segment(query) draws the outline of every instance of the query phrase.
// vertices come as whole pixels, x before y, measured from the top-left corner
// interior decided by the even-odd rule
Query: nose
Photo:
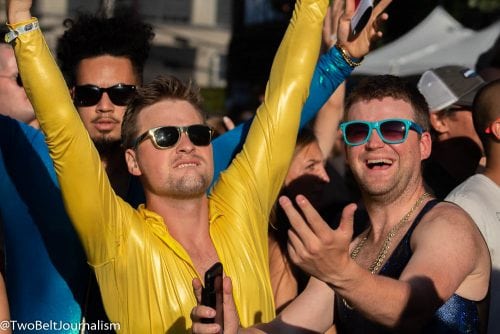
[[[101,97],[96,106],[96,111],[100,113],[102,113],[113,112],[115,107],[108,95],[107,92],[104,92]]]
[[[380,137],[378,133],[374,128],[371,133],[371,135],[366,144],[365,144],[367,148],[372,149],[383,147],[385,143],[383,141]]]
[[[330,182],[330,177],[329,179],[328,173],[327,173],[325,168],[324,165],[320,165],[320,167],[319,167],[316,175],[320,178],[323,182],[328,183]]]
[[[176,146],[176,150],[179,152],[186,153],[193,152],[191,151],[195,150],[195,146],[191,141],[188,136],[186,132],[182,132],[184,133],[181,133],[180,137]]]

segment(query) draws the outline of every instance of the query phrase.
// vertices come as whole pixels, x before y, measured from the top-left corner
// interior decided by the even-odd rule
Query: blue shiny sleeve
[[[315,69],[309,90],[309,95],[302,110],[300,124],[300,128],[302,128],[313,119],[324,104],[335,90],[352,72],[352,68],[345,62],[337,48],[332,47],[328,52],[322,55],[319,59]],[[241,150],[251,124],[252,118],[213,140],[214,168],[214,176],[212,185],[217,181],[221,172],[227,168],[237,153]]]

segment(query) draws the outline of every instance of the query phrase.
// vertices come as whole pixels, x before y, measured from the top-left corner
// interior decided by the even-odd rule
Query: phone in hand
[[[210,268],[206,271],[204,281],[204,286],[202,290],[202,297],[201,304],[212,308],[216,310],[216,314],[215,318],[207,318],[201,319],[201,323],[218,323],[223,330],[223,267],[221,263],[217,262]]]
[[[351,20],[351,34],[355,36],[363,29],[367,23],[371,15],[373,8],[373,0],[355,0],[355,12]]]

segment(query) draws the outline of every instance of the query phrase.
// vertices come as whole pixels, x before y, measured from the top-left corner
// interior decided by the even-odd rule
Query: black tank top
[[[423,327],[421,333],[478,333],[479,329],[479,319],[477,307],[475,302],[453,294],[436,312],[428,324]],[[350,309],[345,306],[340,296],[336,296],[335,307],[335,322],[338,333],[347,333],[351,334],[362,333],[388,333],[394,332],[373,322],[364,317],[354,309]],[[414,230],[421,220],[423,216],[435,206],[440,201],[436,200],[430,200],[423,208],[415,219],[411,226],[390,257],[384,265],[378,274],[384,276],[398,279],[400,275],[412,256],[412,251],[410,245],[411,236]],[[383,302],[382,300],[379,307],[383,307]]]

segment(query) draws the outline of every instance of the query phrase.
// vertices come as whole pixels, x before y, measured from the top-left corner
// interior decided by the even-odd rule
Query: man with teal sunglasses
[[[456,205],[436,200],[427,192],[422,176],[422,161],[432,153],[427,103],[416,87],[396,77],[388,75],[368,78],[355,86],[347,98],[345,107],[347,122],[342,124],[346,145],[346,159],[361,190],[363,204],[369,217],[367,227],[353,239],[354,203],[344,209],[339,227],[335,230],[331,229],[302,194],[294,198],[280,197],[279,202],[290,220],[288,248],[291,260],[312,276],[305,290],[271,322],[238,333],[303,333],[322,333],[333,324],[338,333],[478,333],[482,319],[477,306],[487,296],[490,273],[490,259],[488,249],[479,231],[470,217]],[[238,322],[231,299],[229,279],[225,278],[225,334],[235,333]],[[193,333],[214,333],[208,327],[198,323],[196,319],[213,315],[207,307],[199,306],[192,313],[195,323]]]

